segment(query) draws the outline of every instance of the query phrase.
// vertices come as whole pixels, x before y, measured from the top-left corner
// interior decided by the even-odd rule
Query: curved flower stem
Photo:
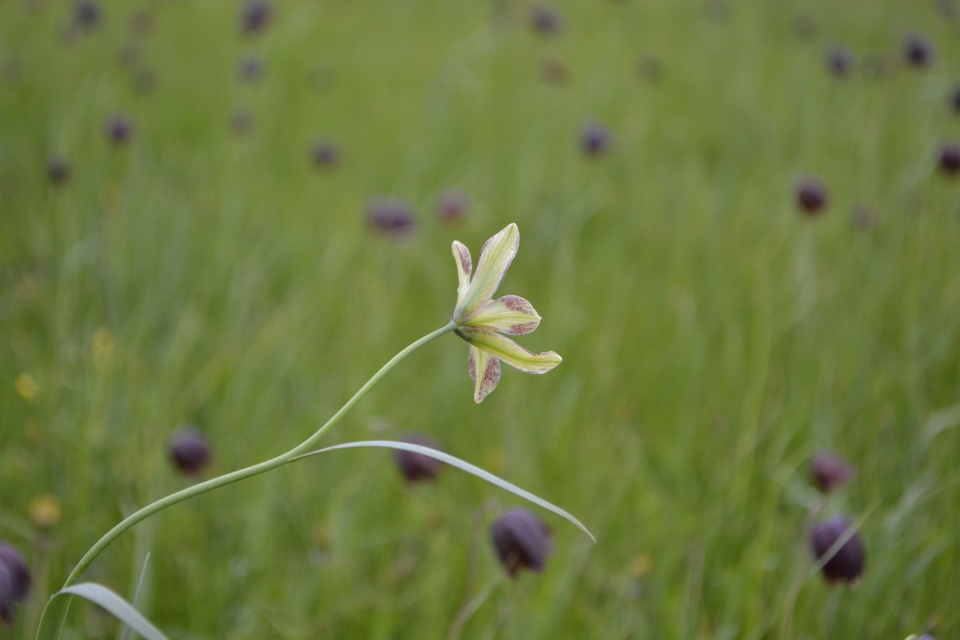
[[[312,449],[328,430],[333,426],[387,373],[408,355],[418,348],[439,337],[454,330],[456,325],[451,322],[445,326],[423,337],[402,350],[373,375],[332,417],[312,435],[299,445],[287,452],[266,461],[205,481],[169,495],[137,511],[124,519],[100,539],[82,558],[66,580],[64,588],[73,585],[96,557],[116,538],[132,526],[167,507],[212,490],[277,468],[292,461],[299,455]]]

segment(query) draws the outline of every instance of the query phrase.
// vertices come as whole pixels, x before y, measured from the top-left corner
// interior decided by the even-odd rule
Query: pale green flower
[[[557,366],[563,359],[553,351],[536,355],[501,334],[516,335],[530,333],[536,329],[541,319],[530,303],[519,296],[508,295],[496,300],[492,299],[517,251],[519,243],[519,231],[516,224],[511,223],[485,243],[481,251],[475,275],[471,279],[472,263],[470,253],[466,246],[456,240],[452,243],[459,276],[458,299],[452,318],[456,326],[455,333],[469,343],[468,364],[470,376],[475,382],[474,402],[479,403],[498,385],[500,377],[500,360],[526,373],[543,374]]]

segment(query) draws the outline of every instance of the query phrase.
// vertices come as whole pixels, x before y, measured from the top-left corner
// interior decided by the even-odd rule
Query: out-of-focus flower
[[[822,493],[830,493],[848,483],[856,474],[855,468],[838,456],[829,452],[820,452],[811,459],[809,471],[811,480],[815,487]]]
[[[480,403],[498,384],[501,372],[500,365],[501,360],[523,372],[542,375],[557,366],[563,359],[553,351],[534,354],[503,335],[521,335],[534,331],[542,320],[529,302],[521,297],[510,295],[494,300],[492,298],[517,252],[519,244],[519,231],[515,223],[511,223],[487,241],[482,247],[476,272],[471,279],[472,261],[468,248],[458,241],[453,241],[453,252],[459,276],[458,299],[452,317],[457,335],[468,342],[468,367],[471,378],[475,381],[475,402]]]
[[[827,64],[829,69],[834,75],[844,78],[850,75],[853,65],[853,56],[848,48],[840,44],[836,44],[829,49],[827,55]]]
[[[36,397],[39,391],[39,384],[30,374],[22,373],[15,378],[14,385],[16,390],[23,398],[29,402],[32,402]]]
[[[569,78],[569,71],[568,67],[563,60],[557,57],[547,57],[542,60],[540,66],[540,73],[543,80],[550,84],[557,86],[565,84]]]
[[[530,25],[533,30],[543,35],[549,36],[553,36],[558,34],[562,26],[562,18],[557,10],[547,5],[540,4],[533,7],[530,14]]]
[[[595,121],[585,123],[581,128],[580,133],[580,142],[583,150],[588,156],[597,157],[603,155],[609,150],[610,144],[610,134],[607,128],[602,124]]]
[[[256,34],[263,30],[272,18],[272,5],[266,0],[248,0],[241,11],[241,30],[247,34]]]
[[[25,600],[30,591],[31,581],[31,576],[25,560],[16,548],[5,542],[0,542],[0,620],[8,624],[12,624],[15,605]]]
[[[259,58],[253,55],[247,55],[240,60],[237,65],[237,73],[242,80],[249,82],[257,82],[262,78],[264,71],[263,63]]]
[[[60,156],[56,156],[50,159],[47,169],[48,176],[51,182],[56,185],[64,184],[69,181],[71,170],[70,166],[67,160]]]
[[[339,163],[341,155],[340,147],[333,140],[320,140],[313,144],[310,150],[310,155],[313,162],[317,167],[332,168],[336,167]]]
[[[122,114],[115,114],[106,121],[104,128],[104,132],[110,142],[118,146],[127,144],[132,136],[133,128],[132,121],[126,116]]]
[[[914,33],[907,36],[904,41],[903,50],[904,57],[909,65],[918,68],[928,67],[933,62],[935,55],[935,49],[931,41],[924,34]]]
[[[435,479],[445,464],[434,458],[419,453],[403,450],[395,450],[394,454],[397,465],[406,482],[411,484],[423,481],[430,481]],[[428,437],[418,434],[410,434],[401,439],[402,442],[421,446],[441,451],[440,446]]]
[[[253,116],[248,110],[241,108],[237,108],[231,115],[229,124],[232,131],[237,135],[242,137],[249,133],[253,127]]]
[[[939,152],[939,157],[938,161],[941,171],[949,176],[953,177],[960,173],[960,144],[950,142],[943,145]]]
[[[372,227],[383,234],[398,237],[408,236],[416,230],[417,226],[412,208],[405,202],[391,198],[376,197],[370,200],[367,206],[367,215],[368,221]]]
[[[796,197],[797,203],[803,212],[811,216],[817,215],[827,206],[828,198],[828,194],[826,189],[821,180],[817,176],[809,175],[800,179],[796,185]]]
[[[442,222],[449,223],[460,221],[466,214],[469,207],[469,200],[464,192],[458,189],[450,189],[441,193],[437,198],[435,205],[435,209],[438,216]]]
[[[99,4],[93,0],[77,0],[74,5],[74,23],[82,28],[87,29],[94,27],[100,22],[102,16],[102,12]]]
[[[837,516],[831,519],[816,525],[811,532],[811,544],[814,554],[818,561],[823,561],[828,552],[842,539],[847,538],[834,554],[826,559],[822,567],[823,576],[829,583],[844,582],[850,585],[855,585],[863,575],[865,560],[864,546],[858,530],[850,532],[852,525],[844,516]]]
[[[168,452],[173,463],[182,473],[189,475],[199,475],[210,462],[211,454],[210,446],[204,434],[198,428],[189,426],[178,429],[171,437],[168,443]]]
[[[520,569],[525,568],[538,573],[543,571],[546,559],[553,549],[550,531],[540,518],[526,509],[518,508],[506,512],[494,522],[491,528],[491,540],[500,561],[511,577],[515,577]]]
[[[37,528],[45,530],[53,528],[59,523],[61,516],[61,506],[59,500],[54,496],[50,494],[43,494],[33,497],[28,505],[28,515],[30,520]]]

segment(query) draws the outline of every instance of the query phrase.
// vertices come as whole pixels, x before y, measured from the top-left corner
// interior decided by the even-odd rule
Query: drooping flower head
[[[494,300],[492,298],[517,252],[519,244],[519,230],[513,222],[487,241],[482,247],[476,271],[472,276],[472,260],[468,248],[456,240],[453,244],[453,253],[457,266],[459,279],[458,298],[452,319],[456,326],[455,333],[469,343],[468,364],[470,376],[475,382],[475,402],[480,403],[499,383],[501,360],[523,372],[541,375],[557,366],[563,359],[553,351],[534,354],[503,335],[519,335],[529,333],[536,329],[541,319],[530,303],[521,297],[510,295]]]

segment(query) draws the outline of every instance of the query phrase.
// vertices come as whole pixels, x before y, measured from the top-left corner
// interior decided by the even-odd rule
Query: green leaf
[[[342,449],[370,447],[386,448],[407,451],[427,456],[443,462],[467,472],[533,503],[562,517],[576,526],[595,542],[595,538],[589,530],[577,519],[566,511],[482,469],[443,452],[427,447],[403,442],[387,441],[364,441],[336,445],[305,454],[293,459],[298,460],[325,452]]]
[[[100,606],[138,633],[147,640],[169,640],[163,633],[119,595],[104,586],[94,583],[83,583],[65,588],[53,596],[44,610],[36,640],[59,640],[66,617],[72,595],[80,596]]]

